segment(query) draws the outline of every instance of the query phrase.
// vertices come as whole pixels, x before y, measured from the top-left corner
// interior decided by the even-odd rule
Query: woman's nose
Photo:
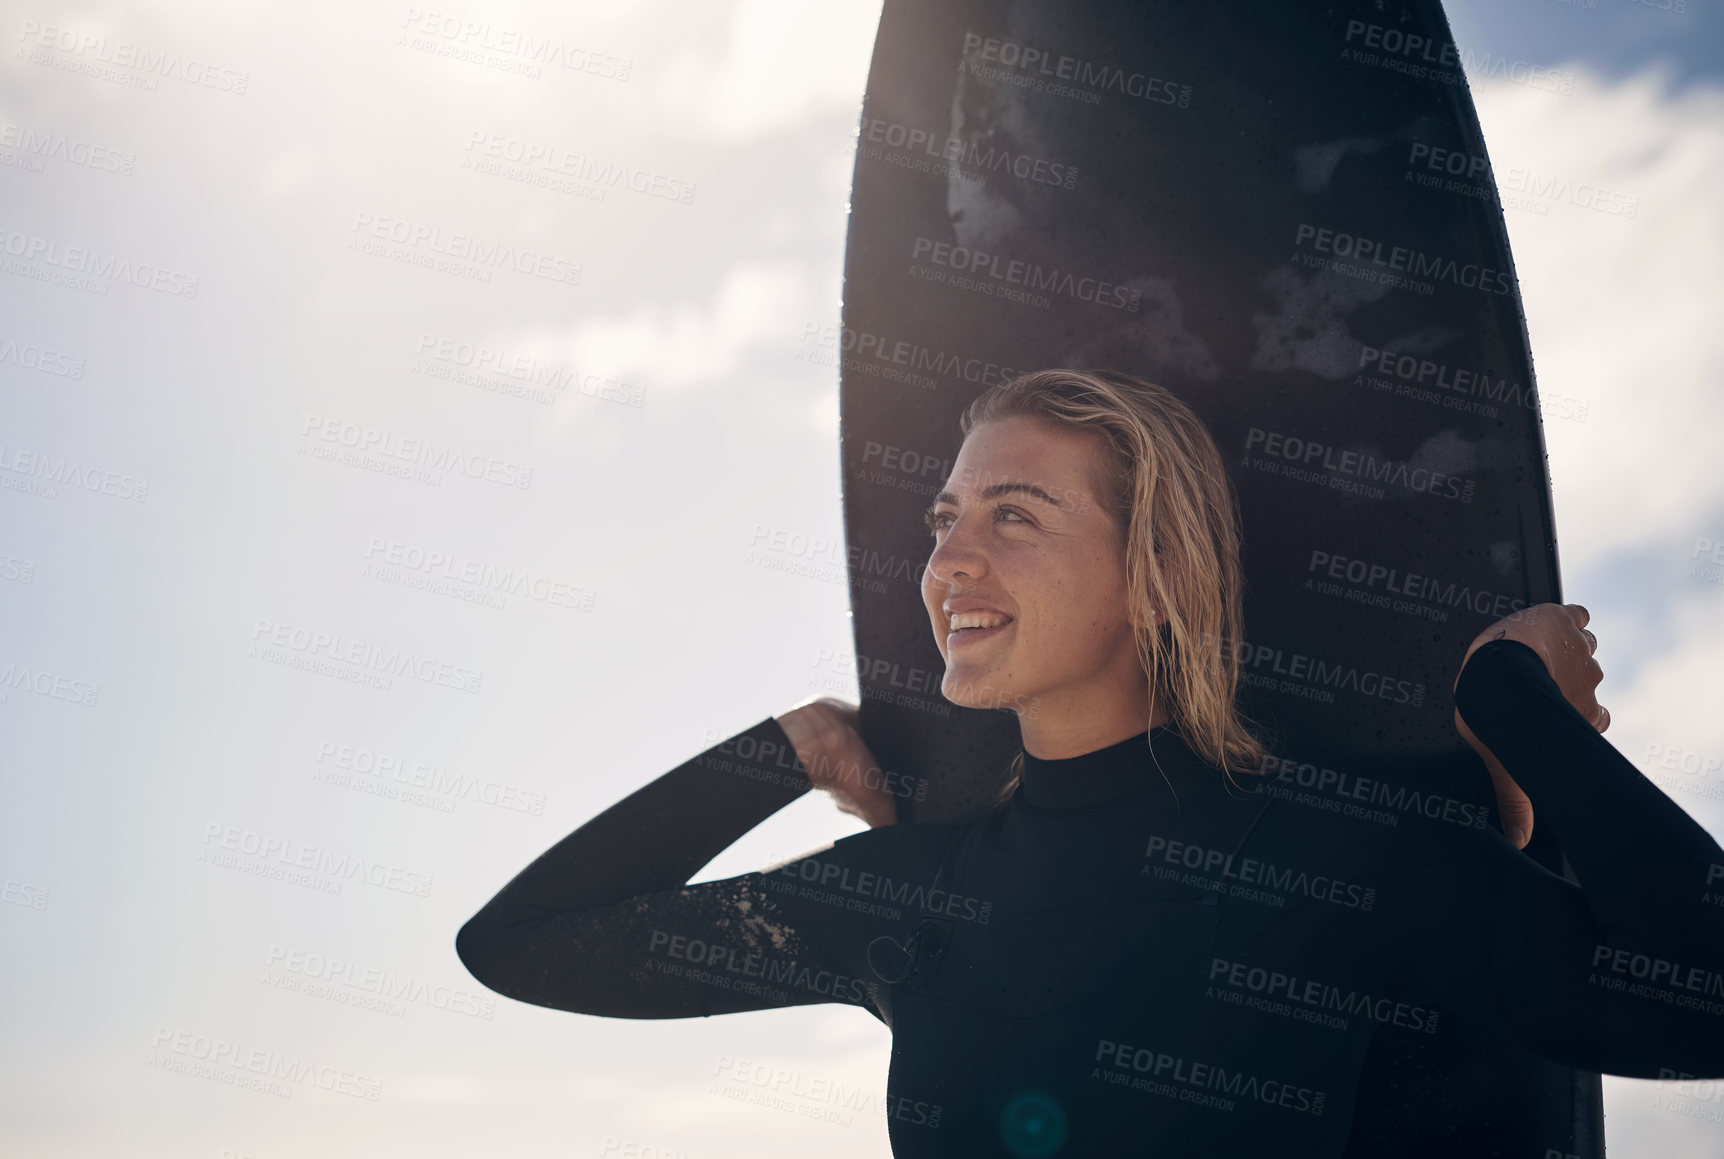
[[[977,541],[976,522],[973,518],[958,517],[935,546],[929,558],[928,570],[935,579],[945,582],[958,575],[973,579],[985,573],[987,568],[985,552]]]

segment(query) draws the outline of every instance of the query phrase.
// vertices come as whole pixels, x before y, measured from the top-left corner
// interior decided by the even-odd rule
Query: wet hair
[[[1138,655],[1176,731],[1195,754],[1222,770],[1261,772],[1269,751],[1235,703],[1241,672],[1236,648],[1243,638],[1244,573],[1240,560],[1242,533],[1238,503],[1220,453],[1205,424],[1189,406],[1162,386],[1123,373],[1104,370],[1047,369],[1028,373],[988,389],[971,403],[959,420],[964,436],[982,423],[1020,416],[1102,436],[1107,452],[1094,469],[1097,493],[1124,532],[1129,605],[1138,613],[1134,633]],[[1021,779],[1021,754],[999,799],[1007,800]]]

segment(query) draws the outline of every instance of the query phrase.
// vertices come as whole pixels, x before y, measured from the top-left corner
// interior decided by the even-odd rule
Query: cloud
[[[1720,590],[1695,592],[1664,610],[1674,644],[1655,661],[1637,667],[1632,685],[1614,690],[1609,679],[1609,657],[1601,639],[1600,655],[1608,676],[1599,690],[1599,701],[1612,711],[1612,723],[1607,734],[1614,745],[1647,772],[1655,766],[1647,759],[1654,754],[1694,753],[1703,765],[1724,759],[1724,713],[1720,709],[1724,691],[1724,615],[1720,615]],[[1670,794],[1689,812],[1715,822],[1724,822],[1724,801],[1681,792]],[[1659,775],[1669,782],[1693,788],[1705,780],[1707,788],[1724,793],[1724,774],[1714,770],[1703,777],[1683,777],[1667,770]]]
[[[743,141],[794,128],[835,110],[859,110],[859,98],[865,84],[881,9],[879,1],[740,0],[732,10],[722,49],[717,54],[710,42],[684,45],[659,73],[658,95],[681,113],[697,109],[702,129],[727,141]]]
[[[831,297],[830,291],[816,295],[805,264],[790,260],[774,263],[738,262],[726,269],[706,301],[644,301],[619,311],[586,313],[569,331],[554,331],[541,328],[497,339],[500,346],[563,362],[643,386],[649,399],[733,378],[755,357],[764,353],[786,355],[792,350],[813,302]]]
[[[1579,65],[1567,65],[1578,77],[1567,98],[1502,81],[1478,84],[1474,90],[1510,232],[1546,420],[1556,517],[1565,569],[1585,569],[1611,554],[1666,539],[1692,538],[1704,513],[1724,505],[1724,472],[1716,469],[1724,430],[1724,328],[1724,282],[1717,259],[1724,250],[1724,216],[1718,212],[1715,190],[1724,186],[1724,90],[1703,87],[1672,94],[1658,71],[1608,83]],[[1556,416],[1555,395],[1585,403],[1585,422]]]

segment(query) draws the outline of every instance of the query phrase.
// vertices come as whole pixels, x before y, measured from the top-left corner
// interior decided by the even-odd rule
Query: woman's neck
[[[1026,752],[1042,760],[1063,759],[1095,751],[1148,732],[1152,728],[1170,723],[1171,714],[1159,698],[1150,706],[1146,689],[1134,696],[1091,696],[1084,703],[1061,710],[1062,706],[1045,704],[1041,698],[1033,698],[1031,711],[1018,713],[1023,746]]]

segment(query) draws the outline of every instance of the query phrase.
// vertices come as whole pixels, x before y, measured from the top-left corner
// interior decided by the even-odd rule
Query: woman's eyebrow
[[[1039,485],[1021,481],[1010,481],[988,485],[981,493],[982,498],[989,498],[1008,493],[1025,493],[1041,500],[1057,509],[1061,507],[1060,501]],[[924,514],[929,517],[940,504],[958,505],[958,497],[952,491],[941,491]]]

